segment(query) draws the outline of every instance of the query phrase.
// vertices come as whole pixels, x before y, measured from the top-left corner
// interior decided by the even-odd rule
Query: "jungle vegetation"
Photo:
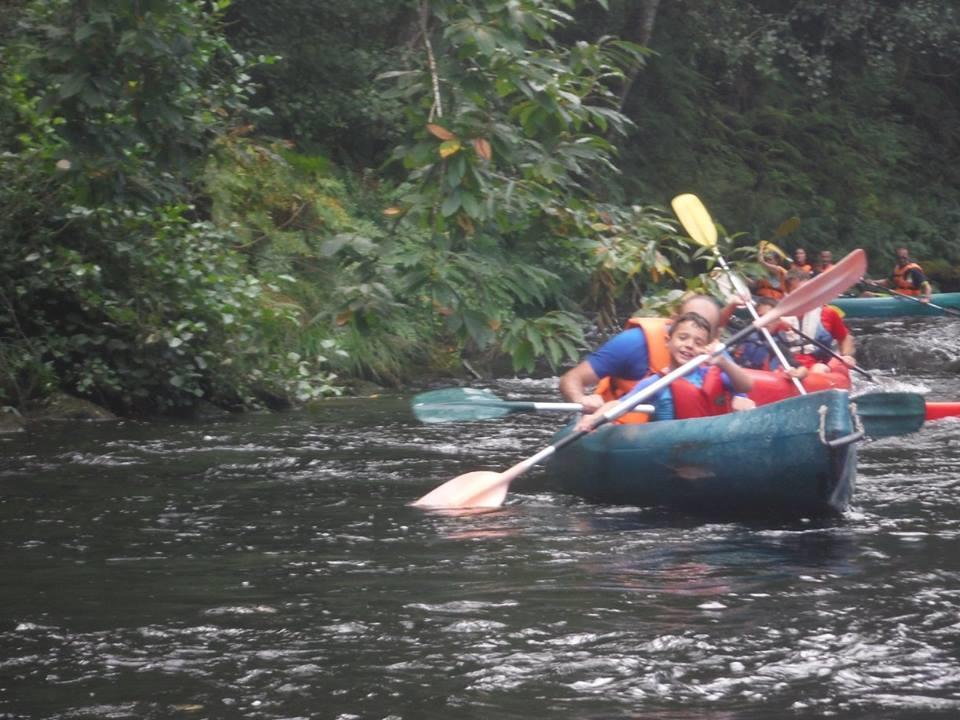
[[[465,357],[481,368],[528,372],[576,361],[586,348],[585,331],[611,332],[633,311],[654,312],[685,289],[711,288],[709,259],[691,244],[668,211],[671,196],[696,192],[722,225],[724,252],[749,271],[753,249],[788,217],[800,217],[800,229],[780,242],[785,249],[868,250],[875,276],[887,273],[895,247],[904,243],[945,288],[958,280],[960,201],[960,20],[954,0],[825,1],[487,0],[12,0],[0,22],[0,404],[25,409],[58,391],[93,399],[125,415],[182,411],[203,401],[230,408],[285,405],[343,391],[359,378],[396,386],[427,372],[457,369]]]

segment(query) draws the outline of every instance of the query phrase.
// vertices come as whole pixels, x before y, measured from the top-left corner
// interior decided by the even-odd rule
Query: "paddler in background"
[[[818,264],[814,271],[814,275],[818,275],[825,272],[833,267],[834,265],[832,257],[832,252],[829,250],[820,251]]]
[[[732,357],[742,368],[770,371],[781,369],[779,360],[767,341],[760,331],[754,331],[731,350]],[[771,327],[768,331],[789,362],[791,357],[789,349],[780,333],[790,327],[781,321]],[[762,317],[778,304],[776,299],[761,296],[756,298],[754,302],[758,316]],[[728,305],[721,313],[721,318],[732,316],[732,311],[744,305],[744,300],[736,296],[732,296]],[[801,379],[807,375],[807,369],[803,366],[789,368],[787,374]]]
[[[797,248],[794,252],[793,259],[789,268],[788,267],[788,272],[795,271],[811,273],[813,269],[807,260],[806,252],[804,248]]]
[[[896,263],[890,278],[869,281],[873,284],[891,288],[899,293],[916,297],[923,302],[931,302],[932,288],[920,265],[910,259],[908,248],[901,247],[896,249]],[[864,295],[876,295],[876,293],[864,293]]]
[[[770,298],[774,300],[782,299],[785,293],[787,270],[778,262],[776,253],[771,251],[761,243],[757,260],[766,268],[766,276],[751,281],[751,290],[756,296]]]
[[[809,312],[799,318],[784,318],[784,321],[807,336],[815,339],[827,346],[835,346],[842,360],[836,359],[826,351],[806,341],[796,333],[786,330],[779,334],[789,343],[792,358],[797,364],[806,367],[812,372],[826,373],[831,372],[849,373],[848,368],[856,365],[855,354],[855,342],[838,309],[830,305],[825,305]],[[788,284],[790,291],[797,289],[810,279],[811,274],[793,271],[788,274]]]

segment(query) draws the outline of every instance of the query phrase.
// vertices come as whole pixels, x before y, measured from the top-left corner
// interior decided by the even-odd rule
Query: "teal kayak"
[[[700,514],[769,517],[813,517],[837,515],[848,508],[855,482],[857,445],[862,433],[846,390],[826,390],[758,407],[754,410],[711,417],[648,423],[603,426],[555,456],[546,467],[549,489],[602,503],[663,507]],[[571,431],[569,427],[562,430],[554,440]]]
[[[907,298],[888,296],[866,297],[837,298],[829,303],[842,311],[846,317],[888,317],[911,316],[944,316],[943,310]],[[941,307],[960,311],[960,292],[952,293],[936,293],[931,296],[931,303]]]

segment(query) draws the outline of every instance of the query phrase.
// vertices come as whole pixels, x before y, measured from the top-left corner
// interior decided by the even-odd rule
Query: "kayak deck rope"
[[[860,440],[864,437],[865,433],[861,420],[856,411],[856,404],[852,402],[849,405],[854,425],[854,432],[847,435],[829,440],[826,437],[826,422],[829,411],[827,405],[821,405],[818,410],[819,418],[819,437],[822,444],[832,448],[841,447]]]

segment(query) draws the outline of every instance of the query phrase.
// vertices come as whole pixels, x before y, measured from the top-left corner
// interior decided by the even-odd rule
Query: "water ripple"
[[[521,414],[493,422],[416,426],[402,397],[333,402],[327,410],[236,418],[198,424],[96,426],[7,442],[0,466],[0,546],[7,574],[0,588],[0,716],[57,718],[110,717],[390,718],[655,718],[666,720],[757,720],[773,717],[954,717],[960,695],[960,566],[954,549],[960,533],[960,441],[956,421],[933,422],[911,437],[886,439],[863,446],[855,508],[842,519],[818,522],[713,523],[636,507],[597,506],[547,491],[540,468],[513,482],[506,507],[481,513],[426,513],[408,505],[423,492],[469,469],[502,469],[546,446],[563,417]],[[556,379],[506,381],[493,389],[505,398],[554,400]],[[880,374],[950,400],[960,396],[960,381],[949,375],[893,376]]]

